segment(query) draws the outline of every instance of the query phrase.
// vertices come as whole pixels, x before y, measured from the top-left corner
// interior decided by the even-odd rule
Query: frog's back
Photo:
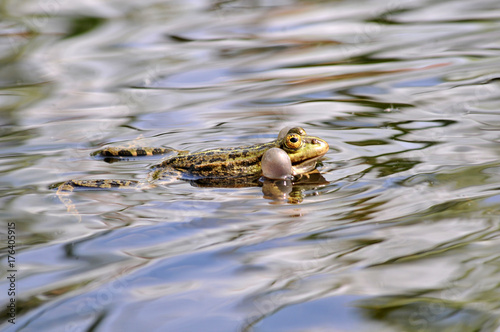
[[[177,155],[164,161],[156,167],[152,175],[153,179],[163,178],[172,176],[186,180],[195,180],[204,178],[213,179],[222,179],[261,174],[261,160],[263,155],[268,149],[279,146],[279,141],[273,141],[267,143],[240,147],[222,148],[208,150],[194,153]]]

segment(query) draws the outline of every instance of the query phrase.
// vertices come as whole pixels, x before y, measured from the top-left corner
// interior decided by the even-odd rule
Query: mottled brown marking
[[[120,156],[124,156],[128,157],[130,156],[134,156],[134,151],[126,150],[127,149],[124,149],[120,150],[120,151],[118,155]]]

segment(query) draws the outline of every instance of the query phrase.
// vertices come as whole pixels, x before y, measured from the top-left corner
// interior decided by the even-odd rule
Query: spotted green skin
[[[301,147],[295,150],[287,148],[285,143],[286,137],[280,138],[266,143],[230,148],[220,148],[192,153],[187,153],[183,151],[179,155],[168,158],[161,163],[155,166],[149,176],[148,182],[160,182],[164,180],[177,179],[192,181],[199,181],[208,185],[218,181],[223,184],[226,179],[259,177],[262,173],[261,160],[265,152],[272,148],[282,148],[290,158],[294,175],[304,173],[315,167],[316,160],[327,152],[329,148],[327,143],[318,137],[308,136],[301,127],[290,128],[289,133],[295,133],[300,135],[303,143]],[[71,191],[76,188],[116,188],[131,187],[139,183],[137,181],[119,180],[71,180],[62,184],[58,189],[66,191]],[[125,157],[146,156],[165,153],[166,149],[154,148],[109,148],[94,153],[102,157],[114,157],[118,158]],[[300,166],[311,164],[305,168]],[[202,182],[206,180],[210,182]]]
[[[326,153],[328,149],[328,144],[324,141],[316,137],[304,135],[302,136],[303,146],[299,149],[295,151],[286,148],[284,144],[284,139],[278,139],[267,143],[231,148],[221,148],[172,157],[159,164],[151,175],[152,180],[173,176],[185,180],[195,180],[205,178],[213,179],[234,178],[242,176],[257,175],[261,175],[262,171],[261,164],[261,160],[265,152],[272,148],[280,148],[286,151],[292,163],[292,167],[301,164],[306,161],[317,159]],[[295,174],[299,174],[303,172],[297,169]]]

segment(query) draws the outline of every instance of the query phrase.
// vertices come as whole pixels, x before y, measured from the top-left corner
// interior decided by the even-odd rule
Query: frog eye
[[[290,134],[286,136],[285,141],[285,145],[287,148],[295,150],[296,149],[300,148],[302,145],[302,140],[300,135],[298,134]]]

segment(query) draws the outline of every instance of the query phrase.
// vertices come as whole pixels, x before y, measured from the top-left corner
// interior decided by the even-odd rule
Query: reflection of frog
[[[304,129],[300,127],[286,128],[281,131],[277,139],[267,143],[231,148],[222,148],[193,153],[182,151],[177,155],[166,159],[154,168],[145,182],[126,180],[69,180],[59,186],[59,192],[66,192],[78,189],[131,188],[147,185],[168,183],[173,179],[187,180],[198,186],[239,187],[255,185],[261,176],[276,178],[286,178],[288,174],[294,176],[307,173],[315,169],[317,160],[327,152],[329,148],[328,144],[322,139],[307,135]],[[126,158],[168,153],[173,150],[161,148],[108,148],[96,152],[95,155],[106,158]],[[291,164],[291,169],[282,168],[284,162]],[[273,168],[281,168],[285,171],[273,172]],[[263,154],[268,154],[263,160]]]

